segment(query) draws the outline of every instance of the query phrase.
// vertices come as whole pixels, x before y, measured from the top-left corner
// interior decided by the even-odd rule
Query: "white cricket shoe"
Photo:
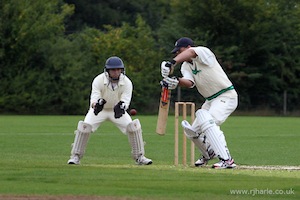
[[[201,167],[207,165],[209,160],[211,159],[208,159],[203,156],[202,157],[198,159],[195,163],[196,168],[197,167]]]
[[[225,160],[221,160],[217,163],[215,163],[212,167],[212,168],[219,169],[226,169],[235,168],[236,166],[235,162],[234,164],[234,159],[231,158],[231,159],[224,161]]]
[[[136,160],[136,164],[141,165],[148,165],[152,164],[152,160],[145,157],[146,156],[141,156],[137,159]]]
[[[73,155],[75,156],[70,156],[72,157],[68,160],[68,164],[74,164],[79,165],[80,164],[80,160],[78,155]]]

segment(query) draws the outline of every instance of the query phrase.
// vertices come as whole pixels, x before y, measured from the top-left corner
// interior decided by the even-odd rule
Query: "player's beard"
[[[108,73],[110,81],[112,82],[116,82],[119,81],[120,77],[120,76],[122,72],[121,73],[113,72],[109,71]]]
[[[109,81],[114,83],[119,81],[121,74],[120,74],[117,76],[111,76],[109,72],[105,72],[106,77],[110,80]]]

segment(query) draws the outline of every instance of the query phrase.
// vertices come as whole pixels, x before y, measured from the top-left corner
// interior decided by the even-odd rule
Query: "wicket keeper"
[[[79,121],[78,124],[77,130],[75,130],[75,137],[74,142],[72,145],[71,156],[67,163],[70,164],[79,164],[83,156],[91,133],[95,132],[101,125],[105,121],[110,121],[116,125],[123,134],[127,135],[131,150],[132,157],[137,164],[142,165],[147,165],[152,164],[152,160],[145,157],[144,143],[142,135],[142,130],[141,125],[138,119],[133,120],[126,111],[130,104],[132,96],[133,86],[131,81],[125,74],[125,67],[122,60],[118,57],[114,56],[107,59],[104,69],[104,72],[95,77],[92,83],[92,88],[90,98],[90,107],[88,112],[85,117],[84,121]]]

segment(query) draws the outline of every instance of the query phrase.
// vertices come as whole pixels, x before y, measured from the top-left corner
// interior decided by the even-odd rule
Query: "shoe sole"
[[[71,164],[78,165],[81,163],[78,163],[70,161],[66,164],[70,164],[73,165]]]
[[[136,162],[137,165],[150,165],[154,162],[151,161],[147,163],[140,163]]]
[[[198,164],[195,164],[195,167],[203,167],[207,165],[208,164],[200,164],[202,165]]]
[[[233,164],[229,166],[222,167],[214,166],[213,164],[212,168],[217,169],[232,169],[236,167],[236,164]]]
[[[194,165],[197,167],[200,167],[205,166],[209,163],[207,161],[206,163],[198,164],[195,163]]]

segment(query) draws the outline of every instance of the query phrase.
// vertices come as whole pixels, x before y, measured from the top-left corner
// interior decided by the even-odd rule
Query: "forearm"
[[[132,83],[128,82],[127,81],[127,85],[126,83],[124,91],[121,96],[120,101],[122,101],[125,103],[126,109],[124,110],[127,110],[128,109],[131,102],[133,87]]]
[[[191,88],[194,84],[191,80],[182,78],[178,78],[179,82],[179,84],[178,82],[179,86],[189,88]]]
[[[181,63],[185,61],[189,62],[190,60],[191,62],[191,59],[196,57],[197,56],[194,50],[190,48],[186,50],[177,55],[173,60],[176,61],[176,64]]]

